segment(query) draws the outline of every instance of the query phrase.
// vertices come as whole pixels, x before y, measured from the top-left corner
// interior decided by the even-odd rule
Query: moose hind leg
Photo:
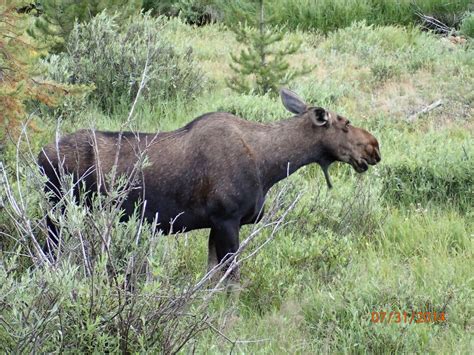
[[[211,240],[215,248],[215,252],[217,259],[217,263],[225,262],[227,260],[235,253],[236,253],[239,247],[239,233],[240,225],[239,221],[229,220],[222,221],[216,221],[211,229],[210,242],[211,247]],[[234,268],[228,277],[232,281],[239,282],[239,272],[237,268]],[[209,252],[209,260],[212,252],[211,248]],[[226,271],[229,265],[226,265],[224,269]]]
[[[44,253],[49,259],[52,263],[56,261],[57,254],[57,250],[59,245],[60,231],[60,227],[54,223],[48,215],[46,215],[46,225],[47,229],[46,234],[46,240],[42,248]],[[62,197],[60,183],[56,173],[53,173],[56,175],[48,176],[49,180],[46,184],[44,190],[45,194],[50,192],[49,202],[51,210],[55,209],[60,208],[61,214],[65,214],[65,208],[63,205],[59,205]]]
[[[51,220],[49,216],[47,216],[46,219],[47,231],[47,235],[46,240],[43,246],[43,253],[52,261],[56,261],[56,253],[59,242],[58,235],[59,231],[57,227]]]
[[[211,229],[210,236],[209,234],[208,251],[208,271],[212,270],[218,263],[216,248],[215,241],[216,236],[215,235],[214,229]]]
[[[51,262],[55,262],[56,260],[57,249],[59,244],[59,237],[60,233],[59,228],[51,219],[48,214],[46,216],[46,239],[42,249],[43,249],[44,254],[48,257]],[[46,184],[44,191],[46,193],[52,193],[49,199],[50,207],[52,209],[58,208],[59,201],[61,200],[61,195],[58,178],[54,178],[54,181],[49,180]],[[65,207],[61,206],[61,213],[64,213],[64,208]]]

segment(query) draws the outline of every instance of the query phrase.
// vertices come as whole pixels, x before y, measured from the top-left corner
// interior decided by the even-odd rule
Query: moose
[[[61,200],[60,174],[72,174],[75,181],[82,179],[86,191],[102,193],[108,188],[105,176],[114,169],[117,174],[128,175],[138,159],[136,151],[145,148],[149,164],[143,168],[139,178],[138,188],[130,191],[123,205],[125,218],[133,214],[136,204],[142,201],[144,219],[151,221],[157,216],[160,230],[166,234],[205,228],[210,228],[208,266],[213,267],[237,251],[239,247],[239,230],[242,225],[256,223],[261,217],[266,194],[272,186],[305,165],[316,163],[321,166],[328,188],[332,187],[328,169],[334,161],[348,163],[359,173],[365,172],[369,166],[377,164],[381,159],[378,140],[366,130],[351,125],[348,119],[320,107],[309,106],[291,90],[281,89],[280,94],[283,105],[294,117],[266,124],[249,121],[229,113],[215,112],[202,115],[181,128],[171,132],[154,133],[110,132],[80,130],[44,147],[38,157],[39,166],[47,178],[45,189],[53,201]],[[58,232],[53,222],[47,219],[49,238],[56,245]]]

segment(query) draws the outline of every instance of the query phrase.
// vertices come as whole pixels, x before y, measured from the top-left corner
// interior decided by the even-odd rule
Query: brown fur
[[[137,152],[144,149],[151,165],[144,168],[139,181],[141,188],[131,192],[124,206],[126,216],[130,216],[137,201],[146,200],[145,218],[152,220],[158,212],[160,226],[165,233],[204,228],[211,228],[209,244],[209,260],[210,266],[220,261],[229,253],[234,253],[239,246],[238,237],[240,226],[257,220],[268,190],[276,183],[301,167],[310,163],[319,163],[325,170],[333,161],[341,161],[352,165],[356,171],[362,172],[381,159],[377,140],[365,130],[348,125],[348,120],[334,113],[318,108],[304,106],[297,116],[274,123],[266,124],[251,122],[228,113],[217,112],[203,115],[177,131],[157,134],[137,133],[124,133],[118,157],[117,174],[129,174],[137,159]],[[91,191],[97,190],[99,183],[101,193],[108,189],[104,176],[110,173],[113,167],[118,146],[119,133],[81,130],[60,139],[58,144],[47,145],[39,155],[39,164],[49,179],[46,189],[55,192],[60,197],[59,189],[60,161],[64,161],[64,172],[73,173],[76,179],[85,176],[86,188]],[[170,226],[170,221],[179,215],[174,224]],[[55,226],[50,225],[53,239]]]

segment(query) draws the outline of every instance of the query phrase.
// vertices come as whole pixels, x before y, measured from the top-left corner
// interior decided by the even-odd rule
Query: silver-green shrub
[[[102,12],[89,22],[81,24],[76,23],[66,44],[66,52],[50,57],[46,64],[51,78],[60,82],[93,85],[95,89],[89,99],[98,104],[106,111],[112,111],[117,104],[130,104],[134,100],[140,86],[142,86],[141,98],[150,102],[169,99],[179,96],[186,99],[191,98],[203,88],[203,76],[194,62],[191,47],[183,53],[177,52],[171,43],[161,36],[167,21],[162,18],[156,18],[144,14],[131,18],[123,27],[119,26],[115,16]]]
[[[180,242],[184,237],[181,232],[168,237],[161,233],[157,217],[151,222],[145,220],[142,208],[147,201],[140,201],[134,214],[126,220],[122,220],[124,203],[131,191],[137,188],[136,182],[148,163],[146,149],[138,153],[138,163],[133,166],[129,175],[119,176],[113,172],[105,177],[107,192],[97,194],[84,192],[82,178],[75,182],[71,175],[63,174],[60,178],[62,197],[56,204],[43,189],[46,178],[40,174],[26,134],[18,139],[18,151],[11,168],[0,161],[0,353],[74,352],[85,353],[158,353],[169,354],[192,349],[201,333],[211,331],[227,340],[227,336],[213,324],[215,319],[211,312],[213,303],[225,299],[232,289],[225,287],[225,279],[234,268],[249,261],[274,238],[276,234],[286,223],[286,218],[301,196],[301,191],[293,198],[288,198],[289,184],[272,194],[266,213],[241,241],[239,249],[228,261],[221,263],[206,272],[190,273],[188,268],[183,268],[182,261],[193,256],[197,262],[204,260],[195,257],[200,251]],[[46,220],[48,216],[58,229],[57,243],[46,249],[48,234]]]

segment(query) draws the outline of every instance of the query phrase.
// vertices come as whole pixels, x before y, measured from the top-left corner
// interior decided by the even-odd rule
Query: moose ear
[[[328,116],[329,116],[326,110],[322,108],[318,107],[311,110],[311,119],[314,125],[319,126],[323,126],[327,124],[328,122]]]
[[[307,107],[306,103],[293,92],[287,89],[283,88],[280,90],[280,94],[282,101],[283,104],[287,110],[295,114],[300,114],[306,111]]]

